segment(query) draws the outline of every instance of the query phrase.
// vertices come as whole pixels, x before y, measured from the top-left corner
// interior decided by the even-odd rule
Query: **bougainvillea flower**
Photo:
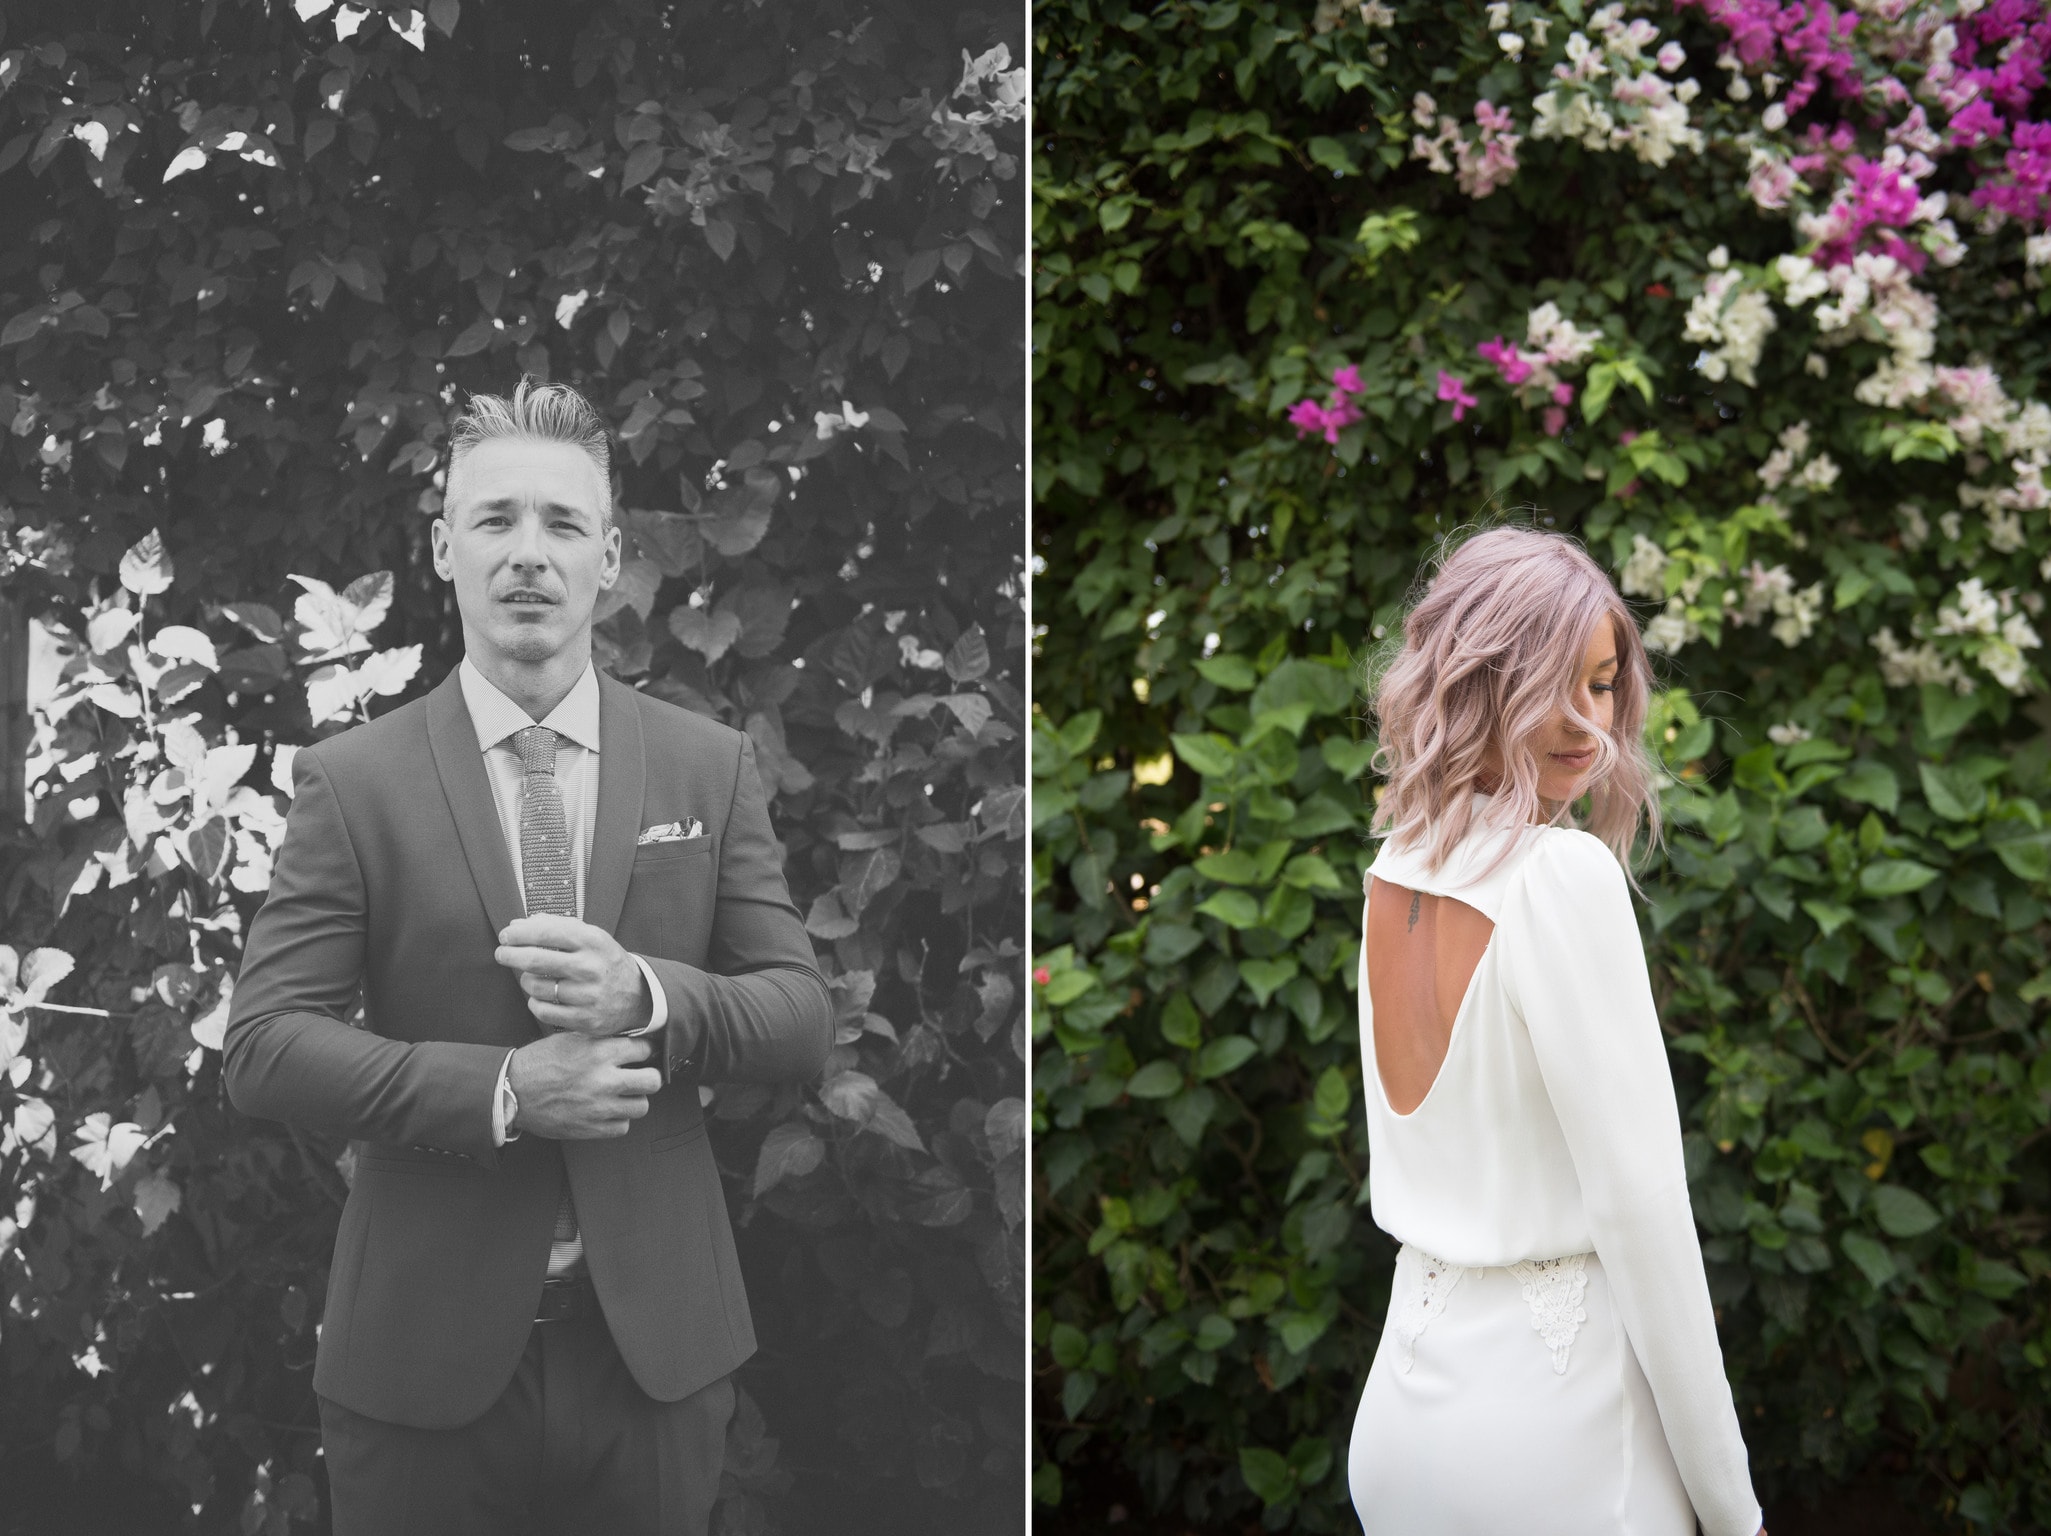
[[[1467,409],[1477,406],[1479,401],[1468,391],[1464,380],[1442,369],[1438,374],[1436,399],[1453,404],[1452,418],[1456,422],[1461,421]]]
[[[1357,365],[1347,365],[1333,370],[1332,381],[1336,390],[1342,394],[1360,395],[1366,392]]]
[[[1477,344],[1476,351],[1485,360],[1493,364],[1506,384],[1515,387],[1529,378],[1533,370],[1532,364],[1521,357],[1516,348],[1507,344],[1500,334],[1490,341]]]

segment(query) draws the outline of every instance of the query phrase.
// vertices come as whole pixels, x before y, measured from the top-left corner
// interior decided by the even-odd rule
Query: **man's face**
[[[621,541],[618,529],[604,526],[609,490],[592,459],[572,444],[521,438],[493,438],[468,451],[451,477],[444,513],[433,525],[433,555],[437,573],[454,584],[468,645],[519,663],[545,662],[574,644],[588,655],[591,619],[598,593],[614,584],[619,572]]]

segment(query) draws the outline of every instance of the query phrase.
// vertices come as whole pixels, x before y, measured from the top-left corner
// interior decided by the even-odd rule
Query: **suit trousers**
[[[730,1375],[674,1403],[652,1400],[633,1380],[597,1308],[578,1316],[534,1325],[513,1378],[494,1404],[471,1423],[448,1429],[423,1429],[376,1420],[322,1397],[318,1398],[335,1536],[677,1536],[706,1536],[723,1466],[725,1432],[737,1399]]]

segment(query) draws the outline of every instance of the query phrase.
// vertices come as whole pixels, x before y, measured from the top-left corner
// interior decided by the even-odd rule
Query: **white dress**
[[[1475,826],[1436,874],[1426,873],[1420,848],[1386,842],[1369,872],[1398,886],[1466,901],[1496,925],[1455,1017],[1446,1057],[1425,1099],[1407,1116],[1391,1110],[1377,1069],[1364,930],[1358,993],[1373,1219],[1401,1245],[1385,1328],[1355,1420],[1348,1465],[1351,1495],[1367,1536],[1691,1535],[1754,1536],[1762,1520],[1723,1363],[1686,1183],[1676,1098],[1624,871],[1601,840],[1573,828],[1531,826],[1509,833]],[[1498,847],[1514,834],[1514,850],[1499,870],[1480,878]],[[1473,792],[1477,823],[1492,798]]]

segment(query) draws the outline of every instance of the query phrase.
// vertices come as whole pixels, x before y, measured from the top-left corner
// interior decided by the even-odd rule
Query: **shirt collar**
[[[589,664],[566,696],[544,720],[535,723],[523,708],[489,682],[466,654],[458,669],[459,682],[481,751],[487,751],[521,729],[539,722],[568,740],[596,754],[600,749],[600,692],[594,664]]]

